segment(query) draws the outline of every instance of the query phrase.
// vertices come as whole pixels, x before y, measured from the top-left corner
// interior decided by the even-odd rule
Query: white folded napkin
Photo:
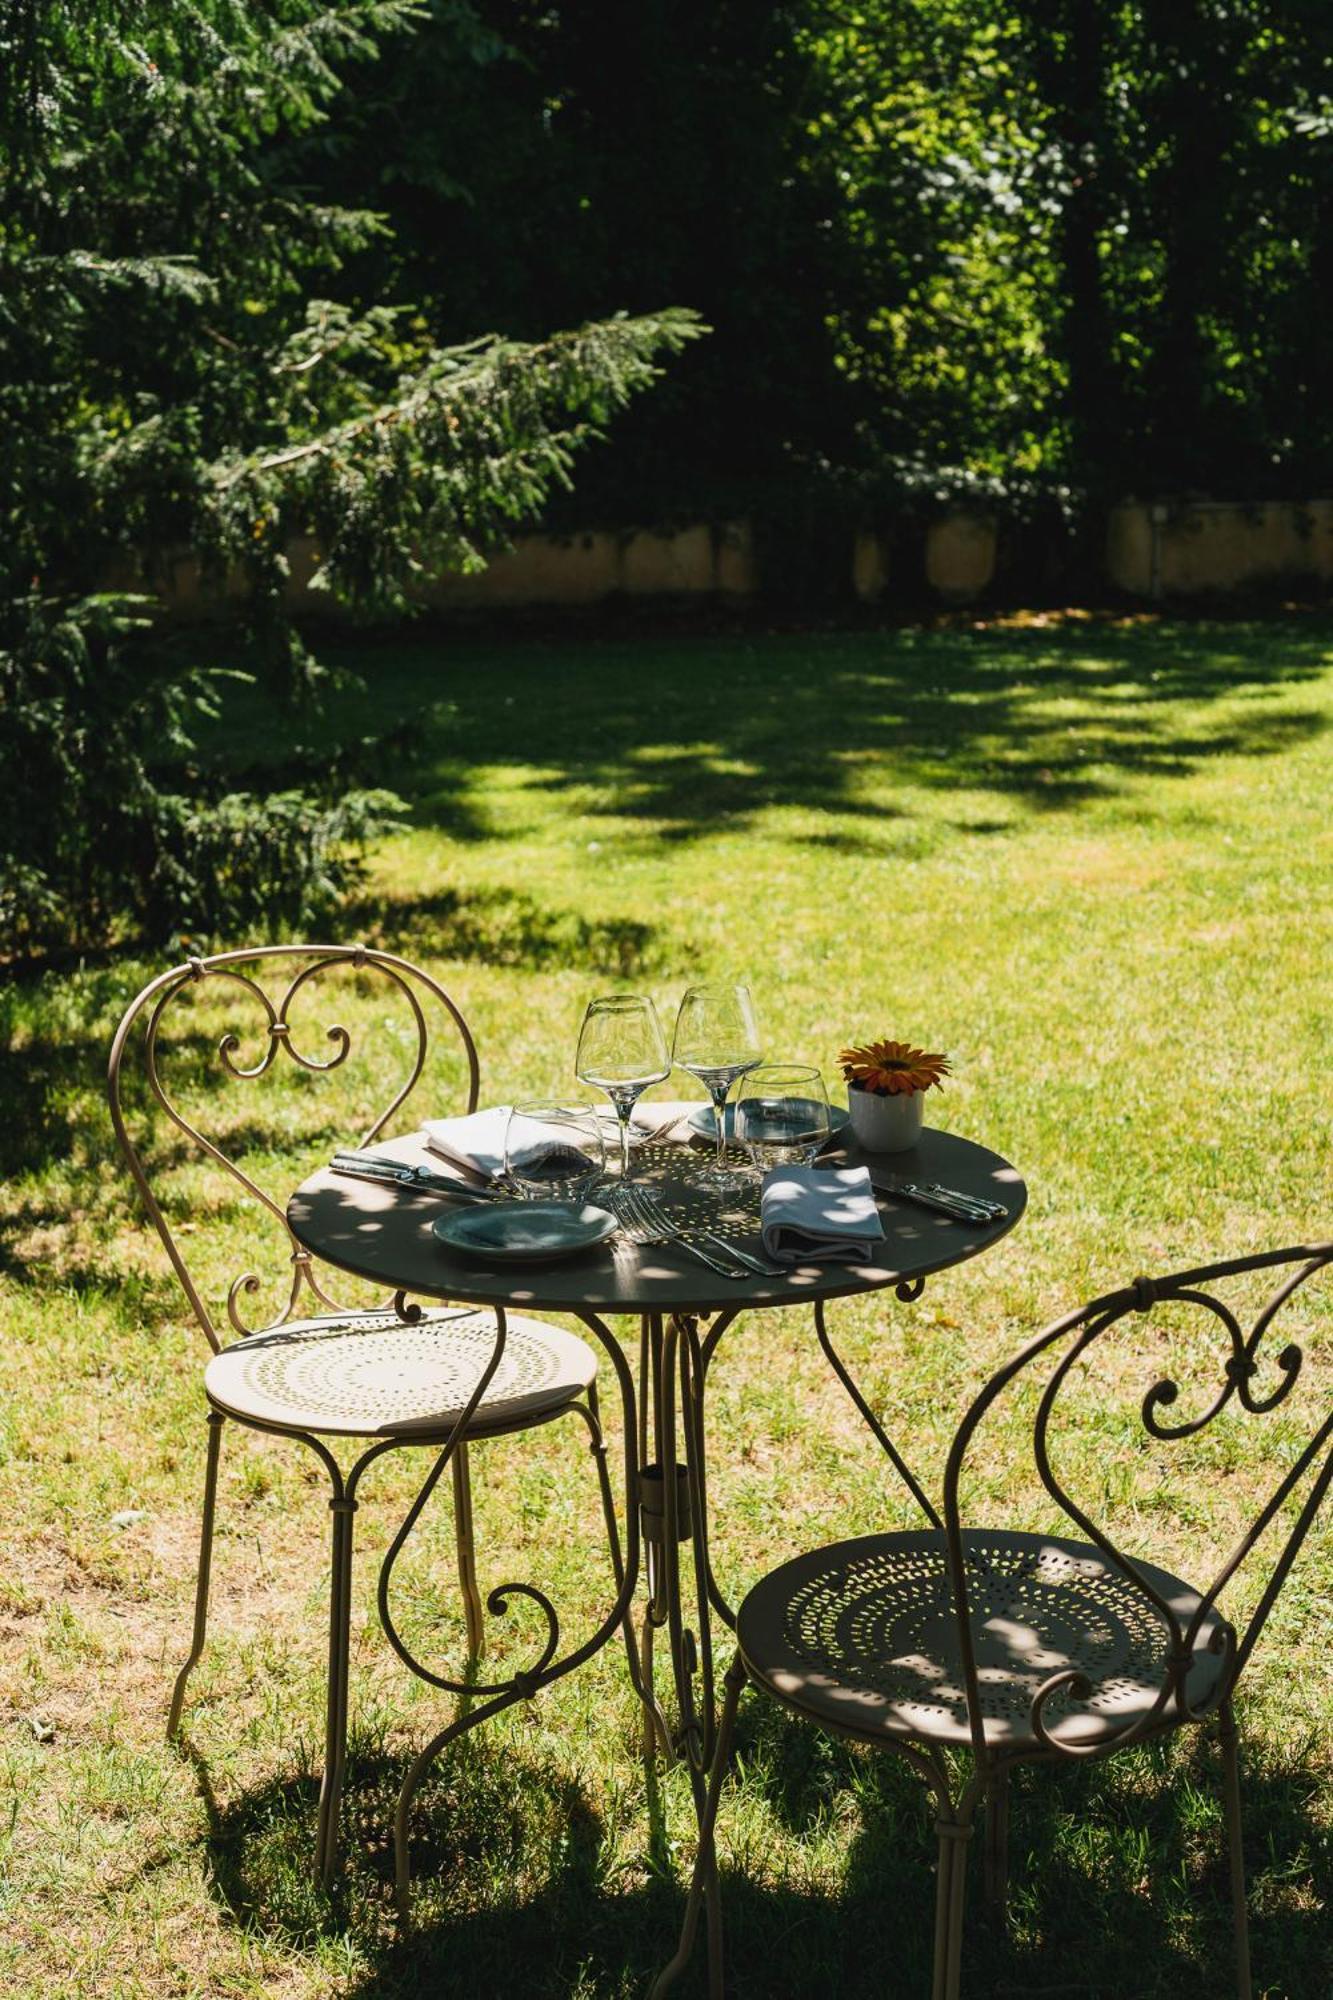
[[[636,1139],[652,1134],[661,1134],[664,1139],[675,1141],[688,1141],[690,1134],[686,1126],[690,1116],[705,1107],[697,1100],[641,1100],[636,1102],[631,1117],[631,1134]]]
[[[501,1105],[460,1117],[441,1120],[425,1121],[422,1128],[428,1150],[466,1171],[490,1179],[503,1172],[505,1161],[505,1141],[511,1106]]]
[[[765,1251],[776,1260],[786,1262],[835,1260],[866,1262],[885,1234],[876,1205],[869,1170],[865,1167],[836,1169],[795,1166],[774,1169],[765,1176],[761,1194],[762,1241]]]

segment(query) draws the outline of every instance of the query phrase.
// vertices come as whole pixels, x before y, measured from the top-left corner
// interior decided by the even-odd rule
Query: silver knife
[[[944,1191],[939,1191],[909,1181],[896,1184],[872,1183],[881,1193],[910,1202],[956,1221],[988,1224],[1001,1219],[989,1207],[984,1208],[967,1197]]]
[[[432,1178],[442,1185],[479,1189],[483,1192],[502,1190],[507,1177],[501,1173],[490,1174],[480,1169],[467,1168],[456,1162],[451,1162],[452,1171],[446,1174],[427,1163],[413,1165],[394,1156],[371,1153],[358,1148],[340,1148],[335,1150],[333,1161],[376,1167],[401,1173],[413,1172],[423,1179]]]
[[[969,1195],[948,1188],[938,1183],[921,1184],[925,1191],[944,1198],[949,1198],[970,1206],[990,1218],[998,1220],[1007,1217],[1009,1211],[1005,1205],[991,1198]]]
[[[752,1273],[736,1257],[727,1263],[708,1250],[698,1241],[683,1235],[668,1235],[661,1240],[687,1253],[721,1277],[734,1280],[743,1280]]]
[[[487,1204],[502,1198],[486,1188],[470,1186],[433,1173],[429,1169],[382,1161],[378,1162],[347,1157],[336,1157],[331,1163],[331,1171],[344,1177],[359,1178],[367,1181],[410,1188],[426,1193]]]

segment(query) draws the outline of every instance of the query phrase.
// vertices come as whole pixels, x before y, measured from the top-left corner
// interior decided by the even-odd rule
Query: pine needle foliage
[[[616,318],[527,344],[496,336],[450,346],[429,314],[397,301],[361,308],[330,296],[347,261],[388,228],[373,211],[313,200],[300,180],[301,149],[336,112],[342,67],[369,58],[384,38],[411,33],[420,11],[405,0],[318,6],[307,0],[190,0],[163,10],[131,0],[0,0],[0,881],[0,949],[101,938],[118,928],[215,930],[237,922],[303,922],[356,877],[361,846],[392,804],[385,795],[285,796],[280,807],[240,796],[185,796],[163,774],[189,760],[191,717],[217,699],[216,681],[162,650],[156,593],[170,565],[189,553],[222,604],[240,607],[247,649],[280,701],[310,690],[317,674],[287,615],[288,551],[296,536],[313,536],[320,585],[354,609],[404,611],[423,569],[473,568],[571,474],[575,455],[700,327],[686,311]]]

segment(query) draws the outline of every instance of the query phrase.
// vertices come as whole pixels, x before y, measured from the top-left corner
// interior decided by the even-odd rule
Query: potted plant
[[[903,1151],[916,1144],[922,1129],[924,1095],[931,1087],[942,1087],[943,1077],[952,1070],[945,1055],[923,1051],[905,1042],[883,1039],[842,1050],[838,1060],[847,1085],[848,1106],[854,1133],[862,1148],[874,1152]]]

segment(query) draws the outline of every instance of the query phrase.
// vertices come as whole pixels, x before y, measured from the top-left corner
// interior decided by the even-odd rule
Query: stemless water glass
[[[830,1112],[826,1087],[819,1069],[810,1066],[765,1064],[747,1073],[738,1096],[735,1117],[736,1137],[761,1172],[778,1166],[811,1163],[830,1134]]]
[[[629,1122],[635,1103],[645,1089],[669,1076],[670,1064],[663,1032],[652,999],[641,995],[615,995],[594,999],[588,1006],[580,1034],[576,1058],[576,1073],[580,1081],[603,1090],[614,1106],[619,1126],[621,1180],[629,1179]]]
[[[605,1170],[605,1148],[597,1112],[593,1106],[564,1106],[551,1102],[539,1101],[514,1105],[507,1122],[505,1145],[505,1172],[526,1199],[581,1200]]]
[[[680,1004],[673,1039],[672,1058],[675,1064],[705,1083],[713,1102],[716,1122],[716,1153],[714,1166],[699,1179],[720,1191],[730,1191],[741,1184],[738,1176],[726,1170],[726,1098],[733,1082],[757,1066],[761,1056],[759,1035],[749,990],[745,985],[702,984],[688,989]]]

